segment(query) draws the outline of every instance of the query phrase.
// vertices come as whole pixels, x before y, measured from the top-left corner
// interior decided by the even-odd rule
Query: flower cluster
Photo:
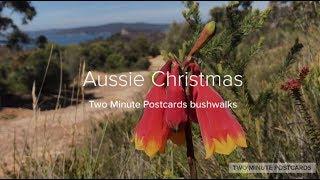
[[[281,89],[285,91],[292,90],[296,90],[300,89],[301,85],[302,82],[309,72],[309,68],[306,66],[304,66],[304,67],[300,69],[299,74],[299,78],[293,79],[295,78],[292,78],[288,79],[285,83],[281,85]]]
[[[230,109],[218,107],[214,108],[202,107],[204,108],[180,108],[176,107],[172,108],[154,108],[146,107],[141,118],[136,126],[134,130],[134,139],[136,149],[144,151],[148,156],[152,157],[159,152],[164,152],[168,138],[174,143],[180,145],[185,143],[185,124],[192,122],[199,124],[202,138],[206,152],[206,158],[211,157],[214,152],[221,154],[229,154],[238,146],[243,147],[247,147],[244,131],[232,113]],[[169,60],[161,69],[162,73],[157,76],[155,80],[158,84],[163,84],[163,86],[153,86],[146,96],[146,100],[152,102],[186,102],[190,100],[196,103],[211,102],[215,103],[224,102],[223,98],[219,94],[218,92],[208,85],[203,85],[199,83],[201,79],[199,75],[201,71],[198,65],[194,62],[189,62],[184,64],[184,69],[188,70],[193,75],[195,75],[194,81],[188,83],[197,83],[197,85],[185,84],[174,86],[175,82],[166,82],[167,75],[178,77],[181,73],[181,68],[179,63],[175,60]],[[179,78],[171,78],[169,81],[177,80]]]
[[[285,83],[281,85],[281,89],[286,91],[291,90],[300,89],[301,85],[300,81],[298,80],[300,79],[289,79],[289,80],[285,82]]]

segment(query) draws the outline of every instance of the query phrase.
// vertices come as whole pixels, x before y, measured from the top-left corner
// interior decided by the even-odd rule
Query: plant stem
[[[189,166],[190,172],[190,178],[193,179],[197,179],[197,175],[196,164],[195,165],[196,161],[194,154],[194,150],[192,137],[192,133],[190,120],[186,123],[185,130],[186,143],[187,149],[187,158]]]
[[[320,145],[319,136],[320,136],[319,129],[318,125],[314,123],[314,122],[312,119],[304,100],[300,89],[296,89],[292,90],[292,95],[294,98],[297,109],[300,113],[304,119],[306,123],[306,134],[310,142],[309,141],[312,150],[314,154],[316,162],[319,163],[320,161],[320,156],[319,143]]]

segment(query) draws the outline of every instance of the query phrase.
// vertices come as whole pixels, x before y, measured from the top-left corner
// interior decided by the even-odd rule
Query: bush
[[[142,70],[148,69],[150,64],[146,57],[150,55],[156,55],[160,53],[156,45],[149,42],[147,38],[143,36],[134,37],[134,38],[123,37],[119,35],[114,35],[109,39],[105,41],[100,41],[94,42],[90,44],[82,44],[82,52],[81,54],[86,61],[89,68],[98,70],[103,71],[111,71],[115,72],[119,71]]]
[[[103,70],[107,59],[107,56],[111,53],[111,49],[110,49],[107,47],[101,46],[100,44],[96,43],[89,45],[88,47],[83,49],[82,53],[89,68],[100,70]]]
[[[13,94],[23,94],[30,93],[33,85],[34,80],[36,84],[36,90],[40,89],[46,70],[47,65],[50,54],[50,50],[47,46],[47,48],[43,50],[37,50],[22,54],[16,58],[11,57],[3,61],[6,62],[0,68],[2,80],[1,83],[6,85],[6,89],[1,91],[6,91],[6,93]],[[46,77],[43,86],[42,93],[47,94],[54,93],[58,92],[60,84],[60,72],[61,70],[60,65],[59,48],[53,51]],[[65,68],[62,68],[62,83],[68,85],[71,78]]]
[[[104,67],[106,67],[106,70],[114,70],[123,68],[124,64],[124,60],[125,61],[123,56],[117,53],[111,53],[107,58],[106,63],[105,61]]]
[[[145,58],[141,58],[133,65],[134,69],[138,69],[147,70],[149,68],[150,64],[150,62]]]
[[[32,81],[30,84],[30,80],[33,79],[36,81],[36,87],[38,88],[40,87],[44,77],[43,77],[46,72],[46,67],[48,62],[48,58],[50,55],[50,51],[48,47],[46,50],[42,51],[36,51],[32,53],[28,57],[26,61],[26,67],[27,67],[26,71],[23,71],[23,76],[27,77],[28,87],[29,91],[32,87]],[[62,84],[64,84],[68,86],[71,79],[71,78],[64,67],[60,68],[60,51],[58,51],[59,50],[53,52],[49,67],[47,73],[46,78],[44,82],[43,91],[45,93],[54,93],[58,92],[60,84],[60,74],[62,70]]]

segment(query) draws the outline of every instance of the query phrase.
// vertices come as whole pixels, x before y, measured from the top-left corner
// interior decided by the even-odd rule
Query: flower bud
[[[212,38],[215,33],[215,23],[214,21],[210,21],[210,22],[206,24],[204,28],[200,34],[199,37],[195,43],[188,56],[191,56],[201,49],[207,41],[208,41]]]

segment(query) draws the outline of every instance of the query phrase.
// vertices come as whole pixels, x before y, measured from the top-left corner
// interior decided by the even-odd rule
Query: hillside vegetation
[[[45,73],[46,75],[42,90],[42,94],[50,97],[58,94],[61,85],[66,93],[72,89],[72,83],[78,74],[80,65],[85,63],[87,70],[92,70],[106,72],[118,72],[144,70],[148,69],[149,65],[148,56],[154,56],[159,54],[158,43],[163,34],[158,32],[133,32],[129,34],[123,35],[119,33],[115,34],[106,40],[96,40],[89,42],[76,45],[60,46],[55,44],[47,43],[44,47],[28,50],[15,52],[2,48],[3,53],[0,58],[0,89],[3,107],[9,104],[13,105],[18,102],[8,102],[13,95],[17,97],[30,96],[34,81],[37,94],[42,84]]]

